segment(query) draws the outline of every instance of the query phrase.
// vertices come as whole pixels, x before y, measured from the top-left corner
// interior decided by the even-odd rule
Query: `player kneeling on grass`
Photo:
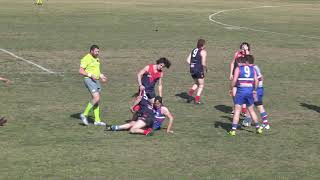
[[[263,128],[259,125],[257,116],[255,112],[253,107],[254,101],[254,96],[256,96],[256,90],[258,86],[258,80],[256,72],[253,66],[253,62],[250,62],[254,59],[252,58],[247,58],[247,56],[251,56],[252,55],[247,55],[241,60],[246,62],[245,63],[235,69],[234,77],[231,84],[230,91],[232,91],[233,87],[237,87],[237,91],[234,100],[235,108],[234,106],[235,111],[233,117],[232,128],[230,132],[228,133],[232,136],[236,136],[236,130],[238,125],[241,108],[243,104],[247,104],[246,105],[251,117],[255,124],[256,130],[256,132],[260,134],[263,132]]]

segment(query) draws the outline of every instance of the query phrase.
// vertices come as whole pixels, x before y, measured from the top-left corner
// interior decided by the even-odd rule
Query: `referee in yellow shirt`
[[[100,101],[101,86],[99,81],[103,82],[107,82],[107,77],[103,74],[100,71],[100,61],[98,57],[99,53],[99,47],[96,45],[92,45],[90,48],[90,53],[89,53],[81,59],[80,70],[79,68],[79,73],[84,76],[84,84],[91,94],[92,98],[89,102],[87,106],[82,114],[80,114],[80,118],[82,122],[84,125],[88,125],[88,121],[87,118],[89,113],[93,108],[94,116],[94,125],[99,126],[104,126],[107,124],[103,122],[101,122],[100,115],[99,101]]]

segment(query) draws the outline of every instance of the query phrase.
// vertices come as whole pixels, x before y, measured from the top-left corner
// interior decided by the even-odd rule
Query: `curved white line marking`
[[[318,36],[312,36],[302,35],[300,34],[296,35],[284,33],[277,32],[264,30],[251,28],[247,27],[231,25],[229,24],[223,23],[214,19],[215,16],[222,13],[231,11],[235,11],[247,9],[251,9],[266,8],[276,8],[288,6],[295,6],[293,5],[285,5],[281,6],[261,6],[257,7],[243,8],[234,9],[222,10],[210,15],[209,16],[209,20],[215,23],[220,25],[230,27],[228,28],[240,29],[244,29],[252,31],[259,32],[269,33],[281,35],[290,36],[297,36],[305,38],[316,39],[320,39],[320,37]],[[302,4],[305,5],[313,5],[311,4]]]
[[[56,73],[39,65],[31,61],[30,61],[18,56],[11,52],[4,49],[1,49],[0,47],[0,51],[1,51],[10,55],[13,57],[14,57],[28,63],[33,65],[43,70],[43,71],[47,71],[46,72],[51,74],[55,74]]]

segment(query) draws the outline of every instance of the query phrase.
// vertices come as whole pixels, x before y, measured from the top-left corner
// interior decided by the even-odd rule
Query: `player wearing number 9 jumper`
[[[193,49],[189,55],[188,56],[186,62],[190,65],[190,69],[191,77],[193,78],[194,82],[194,83],[190,89],[188,94],[189,96],[188,102],[190,102],[193,94],[197,89],[197,93],[195,99],[195,103],[197,104],[201,104],[200,97],[204,87],[204,76],[205,78],[204,72],[207,72],[207,68],[206,63],[207,52],[205,49],[205,40],[203,39],[199,39],[197,43],[197,47]]]
[[[270,128],[269,122],[268,120],[268,116],[263,105],[263,101],[264,91],[263,82],[264,78],[259,67],[256,65],[254,65],[254,67],[256,71],[258,80],[259,80],[259,84],[257,90],[257,98],[256,98],[254,103],[258,110],[259,110],[261,118],[263,122],[262,126],[264,127],[262,128],[269,130]],[[243,126],[250,126],[251,124],[251,118],[248,114],[242,123]],[[249,63],[253,63],[254,61],[253,56],[247,56]]]
[[[237,91],[235,96],[234,99],[234,113],[233,117],[232,128],[229,134],[233,136],[236,134],[236,130],[238,125],[241,108],[242,104],[246,104],[248,110],[255,124],[256,130],[256,132],[260,134],[261,133],[263,128],[259,125],[257,116],[254,110],[254,96],[257,96],[256,92],[258,85],[258,80],[256,72],[254,68],[253,62],[248,62],[254,58],[247,58],[247,57],[252,55],[247,55],[244,57],[246,62],[235,69],[234,77],[231,84],[230,88],[230,92],[233,88],[233,87],[237,87]]]

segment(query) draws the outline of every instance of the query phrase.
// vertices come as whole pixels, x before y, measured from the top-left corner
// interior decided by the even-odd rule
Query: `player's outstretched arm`
[[[10,84],[12,82],[8,79],[3,77],[0,77],[0,81],[2,81],[7,84]]]
[[[173,121],[174,119],[172,115],[168,109],[167,107],[162,106],[161,109],[162,113],[169,119],[167,130],[167,133],[174,133],[173,129],[172,131]]]

